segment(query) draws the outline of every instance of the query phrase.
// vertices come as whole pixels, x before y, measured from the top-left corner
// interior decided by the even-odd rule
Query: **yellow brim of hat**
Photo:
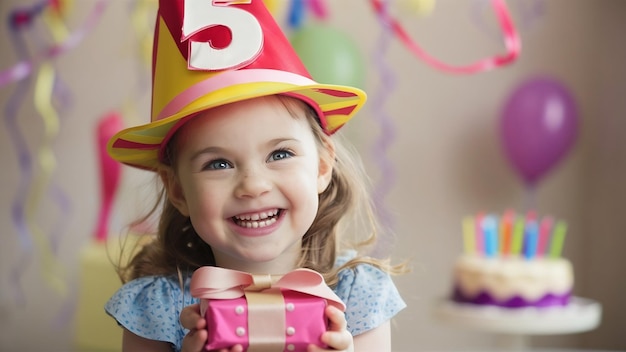
[[[326,123],[324,127],[327,134],[332,134],[354,116],[366,101],[366,94],[358,88],[344,86],[319,84],[307,86],[299,86],[287,83],[267,82],[257,82],[231,86],[208,94],[196,100],[174,115],[165,118],[151,123],[126,129],[119,132],[109,141],[108,150],[113,159],[126,164],[144,169],[156,170],[160,162],[159,155],[163,140],[168,134],[173,126],[183,118],[212,108],[239,101],[265,96],[278,94],[291,95],[318,106]],[[327,94],[328,91],[349,93],[347,97]]]

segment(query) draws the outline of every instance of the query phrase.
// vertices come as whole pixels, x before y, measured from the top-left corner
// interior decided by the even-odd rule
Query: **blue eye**
[[[293,156],[293,153],[287,150],[279,150],[272,152],[272,154],[270,156],[269,161],[277,161],[289,158]]]
[[[227,161],[223,159],[217,159],[219,160],[214,160],[209,162],[205,164],[204,169],[216,170],[227,169],[232,167],[232,165]]]

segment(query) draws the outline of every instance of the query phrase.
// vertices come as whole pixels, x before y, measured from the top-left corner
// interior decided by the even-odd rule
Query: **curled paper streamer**
[[[135,54],[139,59],[133,60],[137,67],[135,71],[137,75],[137,87],[132,94],[127,95],[122,107],[122,116],[135,118],[137,115],[137,103],[143,95],[149,92],[149,85],[151,76],[150,71],[152,60],[153,23],[157,5],[157,2],[145,0],[136,0],[131,3],[130,14],[131,22],[139,45],[134,46],[136,49]]]
[[[19,182],[11,207],[13,224],[18,234],[18,239],[22,249],[11,269],[9,287],[11,287],[16,301],[23,304],[25,296],[20,283],[20,279],[28,263],[33,259],[33,238],[27,223],[25,212],[25,206],[31,181],[33,176],[32,163],[32,157],[29,151],[27,143],[18,125],[18,114],[19,106],[27,93],[30,83],[28,79],[18,83],[5,108],[5,121],[9,137],[15,148],[20,173]],[[25,43],[18,36],[20,30],[31,26],[35,17],[41,13],[46,3],[42,2],[30,8],[22,8],[14,10],[9,17],[9,25],[13,47],[18,59],[27,61],[29,56]]]
[[[63,16],[66,11],[66,6],[65,2],[57,0],[50,0],[49,5],[44,12],[43,18],[53,38],[55,43],[60,43],[64,41],[69,35],[69,31],[65,25],[63,20]]]
[[[26,209],[28,217],[33,217],[32,230],[39,248],[43,275],[50,285],[60,293],[65,294],[67,290],[65,271],[57,259],[59,245],[69,222],[70,199],[60,187],[51,180],[56,167],[56,159],[53,152],[52,143],[58,134],[60,126],[59,116],[53,104],[57,95],[59,99],[55,100],[65,107],[69,94],[55,72],[51,62],[43,62],[39,68],[35,85],[35,106],[42,119],[44,127],[44,138],[37,157],[41,171],[34,182],[34,191],[30,196],[33,204],[29,203]],[[43,18],[48,28],[48,32],[53,34],[54,43],[60,43],[66,40],[70,34],[61,16],[67,11],[67,1],[51,0],[44,14]],[[54,201],[55,209],[60,212],[55,224],[46,236],[34,220],[36,213],[40,208],[42,200],[43,188],[49,184],[49,196]]]
[[[36,55],[30,60],[23,60],[19,62],[12,67],[6,70],[0,71],[0,88],[12,82],[19,81],[30,75],[39,63],[47,60],[51,60],[77,46],[84,38],[89,31],[97,24],[98,20],[104,11],[109,0],[99,0],[94,6],[92,11],[83,25],[75,31],[71,32],[63,42],[50,47]]]
[[[70,289],[76,285],[71,285],[63,268],[56,259],[59,258],[59,248],[63,238],[67,232],[72,208],[71,199],[60,186],[51,179],[48,196],[53,202],[58,214],[46,237],[48,247],[42,249],[45,254],[49,247],[50,256],[52,263],[52,269],[47,273],[55,276],[53,280],[47,279],[63,295],[76,290]],[[49,118],[60,117],[62,112],[71,104],[71,93],[68,88],[54,71],[52,71],[52,87],[44,89],[42,94],[51,93],[50,97],[42,97],[42,108],[51,112]],[[43,16],[49,32],[53,34],[54,43],[60,43],[66,40],[70,34],[63,20],[64,15],[68,12],[69,3],[73,3],[73,0],[51,0],[50,5]],[[75,298],[70,293],[65,299],[55,320],[54,327],[67,326],[74,315],[75,305]],[[55,113],[54,106],[59,113]],[[43,277],[47,277],[45,271]]]
[[[405,0],[398,3],[402,6],[402,11],[416,16],[425,17],[431,15],[434,10],[435,4],[435,0]]]
[[[10,13],[8,26],[12,33],[16,34],[20,30],[31,26],[35,17],[41,14],[47,5],[47,0],[42,2],[38,3],[29,8],[17,8]],[[0,87],[4,86],[4,82],[9,82],[22,80],[29,75],[32,69],[32,65],[29,60],[20,60],[20,62],[10,69],[0,72]],[[16,39],[18,38],[12,37],[16,51],[18,54],[18,58],[27,57],[26,50],[24,46],[18,47],[20,44]]]
[[[152,26],[154,19],[154,13],[156,13],[156,2],[153,2],[145,0],[136,0],[132,2],[131,15],[131,22],[139,44],[139,49],[143,65],[149,66],[152,62],[152,49],[153,33]]]
[[[26,80],[19,83],[7,104],[5,110],[5,121],[8,133],[7,134],[15,147],[18,159],[19,171],[19,179],[16,191],[11,208],[13,226],[17,232],[18,238],[22,251],[18,254],[18,258],[11,268],[10,280],[11,280],[9,287],[13,290],[13,295],[18,302],[22,302],[25,296],[20,283],[20,279],[25,268],[32,258],[33,244],[32,236],[26,220],[24,210],[29,188],[33,173],[32,170],[32,158],[24,137],[20,131],[17,121],[17,112],[19,103],[28,91],[29,81]]]
[[[114,112],[103,117],[98,124],[97,132],[98,152],[100,164],[100,170],[102,187],[101,192],[101,203],[95,235],[96,241],[104,243],[107,239],[108,235],[110,214],[113,206],[114,197],[118,187],[121,171],[121,164],[112,159],[107,152],[106,147],[108,141],[113,135],[121,130],[123,126],[121,116]]]
[[[39,168],[25,209],[26,219],[38,248],[43,276],[54,289],[63,294],[68,290],[64,282],[65,272],[51,250],[46,236],[36,221],[36,214],[56,166],[56,159],[52,149],[52,143],[59,131],[59,118],[52,104],[52,95],[55,78],[55,74],[51,63],[42,63],[39,68],[35,85],[35,106],[42,118],[44,127],[44,135],[37,153],[37,160]]]
[[[520,15],[519,14],[520,21],[518,26],[520,31],[522,33],[532,27],[544,13],[545,9],[545,0],[528,0],[526,1],[518,1],[513,3],[514,10],[517,9]],[[501,34],[488,20],[486,15],[489,5],[489,0],[474,0],[473,6],[471,14],[477,26],[495,40],[501,40]]]
[[[72,206],[70,198],[67,195],[58,185],[51,185],[50,197],[54,200],[60,214],[55,224],[49,234],[49,244],[53,254],[59,256],[59,246],[63,237],[67,232],[68,220],[72,211]],[[68,278],[64,274],[61,290],[66,296],[57,313],[52,326],[60,330],[70,324],[73,318],[76,307],[77,290],[75,289],[76,285],[75,281]]]
[[[497,17],[504,36],[504,41],[506,49],[506,53],[502,55],[498,55],[481,60],[467,65],[457,66],[447,64],[435,58],[422,49],[409,35],[404,29],[398,21],[388,15],[383,9],[382,0],[370,0],[376,12],[385,16],[389,25],[396,36],[405,46],[410,51],[418,58],[424,61],[431,66],[439,70],[450,73],[463,74],[471,74],[485,71],[509,64],[515,61],[519,55],[521,44],[520,39],[509,13],[507,6],[503,0],[490,0]]]
[[[375,46],[373,61],[377,66],[380,77],[381,84],[373,99],[373,115],[378,127],[380,134],[374,146],[373,150],[374,158],[379,164],[378,168],[381,172],[380,180],[376,184],[374,190],[374,203],[383,226],[388,229],[393,229],[393,220],[385,206],[384,201],[395,182],[395,168],[393,164],[387,156],[387,152],[395,137],[395,128],[392,119],[386,111],[384,105],[388,98],[393,92],[395,85],[395,77],[392,68],[386,63],[385,56],[392,38],[392,34],[389,26],[387,22],[386,8],[383,8],[381,13],[378,18],[382,25],[383,30]],[[381,238],[375,250],[374,256],[385,256],[387,253],[391,244],[388,238]]]

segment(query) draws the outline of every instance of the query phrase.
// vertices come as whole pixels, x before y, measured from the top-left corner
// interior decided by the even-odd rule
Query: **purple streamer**
[[[67,85],[56,75],[55,76],[53,91],[53,95],[52,97],[54,106],[61,110],[61,111],[66,110],[73,104],[73,96]]]
[[[59,255],[59,247],[63,234],[67,233],[66,229],[69,223],[68,219],[72,211],[72,204],[70,199],[64,191],[55,185],[51,190],[51,196],[56,202],[61,213],[56,225],[50,233],[50,243],[53,253]],[[69,295],[65,298],[53,320],[52,326],[56,329],[60,330],[72,323],[76,312],[77,306],[78,293],[76,280],[71,280],[67,282]]]
[[[33,260],[33,234],[30,230],[27,221],[25,211],[29,190],[33,180],[33,157],[29,151],[27,142],[18,125],[19,108],[27,94],[31,82],[32,62],[24,40],[20,35],[23,30],[31,28],[34,21],[51,2],[43,1],[28,8],[18,8],[10,13],[8,25],[12,35],[11,39],[16,53],[20,62],[29,64],[29,69],[23,71],[24,75],[18,79],[15,91],[11,96],[5,108],[5,120],[9,136],[15,147],[20,172],[19,183],[12,205],[12,218],[22,249],[17,260],[11,268],[10,279],[16,301],[20,303],[25,303],[23,299],[25,296],[20,283],[25,267]],[[59,245],[69,223],[68,219],[71,207],[70,198],[56,184],[52,184],[50,195],[55,201],[57,208],[61,213],[57,218],[57,222],[47,239],[52,253],[59,256]],[[63,109],[67,107],[71,100],[71,95],[66,85],[55,75],[50,103]]]
[[[41,14],[50,1],[42,1],[30,7],[19,7],[10,12],[7,25],[11,33],[16,34],[20,31],[31,27],[35,17]],[[33,68],[32,62],[27,59],[18,61],[20,62],[11,69],[0,72],[0,87],[12,81],[19,81],[29,76]],[[25,47],[15,41],[16,38],[12,37],[19,58],[27,58]]]
[[[24,269],[33,257],[33,239],[26,220],[25,209],[28,193],[33,177],[32,157],[29,151],[27,143],[18,125],[18,113],[19,107],[27,94],[30,83],[30,77],[26,76],[23,80],[19,81],[5,108],[5,121],[10,139],[14,145],[17,156],[20,173],[19,182],[12,206],[12,219],[23,251],[18,254],[19,258],[11,269],[10,278],[11,282],[9,287],[13,288],[16,302],[23,303],[25,295],[20,284],[20,280],[24,272]],[[42,2],[29,9],[19,8],[10,13],[8,25],[11,33],[11,40],[18,58],[27,62],[29,55],[26,45],[19,36],[21,30],[30,28],[35,16],[41,14],[47,2]]]
[[[392,119],[385,110],[384,105],[388,98],[393,92],[395,85],[395,76],[391,67],[386,63],[385,56],[392,38],[392,34],[387,15],[387,10],[388,1],[385,1],[384,9],[378,17],[383,29],[375,47],[373,60],[376,65],[380,74],[381,85],[380,88],[373,97],[373,106],[374,118],[379,127],[380,134],[374,146],[373,151],[374,158],[379,164],[379,170],[381,170],[381,175],[379,180],[374,187],[373,198],[377,213],[386,232],[392,230],[394,226],[393,219],[391,215],[385,206],[385,199],[395,182],[395,166],[387,156],[387,151],[395,138],[395,128]],[[373,253],[374,256],[387,256],[391,246],[389,235],[380,239]]]

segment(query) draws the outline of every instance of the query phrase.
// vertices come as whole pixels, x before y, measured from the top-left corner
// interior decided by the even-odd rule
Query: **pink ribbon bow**
[[[217,267],[205,266],[196,270],[192,276],[190,285],[191,295],[197,298],[206,299],[232,299],[244,296],[246,291],[261,292],[270,289],[278,289],[295,291],[326,299],[328,303],[345,312],[345,305],[337,295],[326,285],[322,275],[313,270],[301,268],[288,273],[275,280],[276,276],[266,275],[256,275],[234,270]]]

